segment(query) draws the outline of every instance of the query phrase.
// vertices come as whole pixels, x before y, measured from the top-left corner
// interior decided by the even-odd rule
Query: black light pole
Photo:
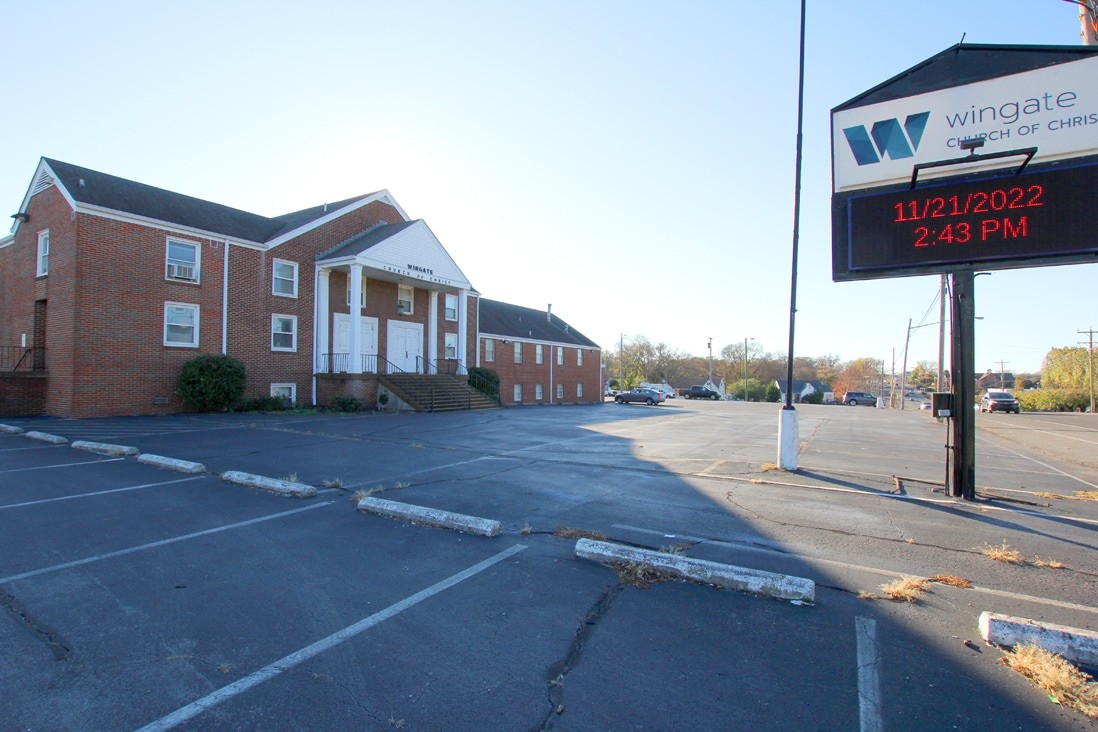
[[[799,432],[796,412],[793,406],[793,372],[797,271],[799,236],[799,220],[801,185],[805,49],[805,28],[806,0],[801,0],[800,14],[798,101],[795,172],[790,305],[786,400],[781,415],[779,429],[779,465],[782,469],[793,470],[797,469],[797,451],[799,447]]]

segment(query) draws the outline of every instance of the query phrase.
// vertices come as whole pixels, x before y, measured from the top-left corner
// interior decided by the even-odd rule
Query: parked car
[[[932,403],[929,401],[924,401],[920,403],[919,408],[921,410],[926,410],[928,411],[932,409]]]
[[[843,403],[852,406],[860,405],[869,406],[876,406],[877,402],[877,398],[874,394],[866,392],[848,391],[844,394]]]
[[[1003,412],[1012,412],[1016,414],[1020,414],[1020,403],[1009,392],[1003,391],[993,391],[989,390],[983,397],[980,403],[980,411],[989,413],[998,411]]]
[[[665,400],[662,392],[650,388],[636,387],[626,392],[622,392],[615,396],[615,402],[621,404],[635,402],[642,402],[649,405],[656,405]]]
[[[719,400],[720,396],[717,392],[707,387],[699,385],[695,385],[683,393],[684,398],[691,399],[702,399]]]

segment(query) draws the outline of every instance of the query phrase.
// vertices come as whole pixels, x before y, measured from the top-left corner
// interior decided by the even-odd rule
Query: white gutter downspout
[[[555,394],[554,375],[553,377],[555,358],[554,347],[551,341],[549,344],[549,376],[550,396],[549,403],[551,406],[554,402]]]
[[[222,324],[222,334],[221,353],[227,356],[228,326],[228,299],[229,276],[229,242],[226,238],[224,245],[223,272]]]
[[[311,388],[311,406],[317,406],[317,377],[318,355],[320,351],[320,334],[317,325],[319,322],[319,300],[320,294],[319,290],[320,270],[320,266],[314,266],[314,288],[313,321],[313,340]]]

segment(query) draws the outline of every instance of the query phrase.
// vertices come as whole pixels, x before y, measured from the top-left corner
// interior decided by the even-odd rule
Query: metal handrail
[[[0,370],[8,370],[12,372],[21,370],[30,371],[45,371],[45,347],[22,347],[0,346]],[[29,365],[25,365],[24,366],[30,356]],[[8,367],[14,360],[14,366]]]

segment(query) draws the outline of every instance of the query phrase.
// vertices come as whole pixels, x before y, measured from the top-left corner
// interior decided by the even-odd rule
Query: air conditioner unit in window
[[[172,279],[191,281],[195,281],[195,267],[191,266],[174,264],[167,264],[167,278]]]

